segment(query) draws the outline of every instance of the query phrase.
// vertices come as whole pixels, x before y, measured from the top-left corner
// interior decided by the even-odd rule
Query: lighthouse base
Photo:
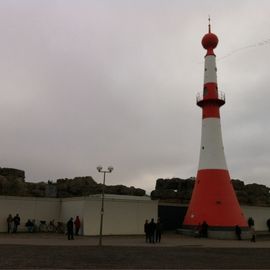
[[[225,240],[228,239],[233,240],[237,239],[237,236],[235,232],[235,227],[213,227],[209,226],[208,229],[208,234],[207,238],[214,239],[221,239]],[[184,225],[183,228],[177,230],[177,233],[189,236],[197,237],[201,237],[197,230],[196,231],[196,226],[190,226]],[[242,232],[240,237],[244,240],[251,239],[251,233],[248,227],[241,227]]]

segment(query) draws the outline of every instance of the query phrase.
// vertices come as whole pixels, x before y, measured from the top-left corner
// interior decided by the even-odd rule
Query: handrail
[[[196,97],[196,101],[197,103],[205,99],[205,100],[210,99],[214,99],[210,97],[209,98],[205,98],[203,94],[203,92],[198,92],[200,93],[197,93]],[[225,93],[221,91],[217,91],[218,95],[217,98],[214,98],[220,100],[225,102]]]

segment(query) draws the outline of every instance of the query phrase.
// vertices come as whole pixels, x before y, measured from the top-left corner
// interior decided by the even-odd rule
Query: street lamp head
[[[99,172],[101,172],[102,168],[103,167],[99,165],[100,166],[97,166],[98,173]]]
[[[108,169],[109,172],[112,172],[114,168],[111,166],[109,166]]]

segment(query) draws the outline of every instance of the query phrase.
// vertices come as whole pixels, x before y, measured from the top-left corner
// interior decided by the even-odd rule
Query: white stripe
[[[199,170],[204,169],[222,169],[227,170],[227,168],[222,139],[221,126],[219,118],[206,118],[202,120],[201,146],[200,153]]]
[[[204,84],[209,83],[217,83],[216,66],[215,56],[213,55],[209,55],[205,57],[205,63],[204,80]]]

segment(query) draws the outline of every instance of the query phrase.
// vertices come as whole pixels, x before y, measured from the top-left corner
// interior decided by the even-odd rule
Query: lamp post
[[[102,246],[102,237],[103,223],[104,207],[104,198],[105,182],[105,178],[107,173],[111,173],[113,171],[113,167],[111,166],[108,167],[107,170],[102,170],[103,168],[102,166],[98,166],[97,168],[98,172],[103,173],[103,182],[102,191],[101,204],[100,221],[100,225],[99,242],[99,246]]]

